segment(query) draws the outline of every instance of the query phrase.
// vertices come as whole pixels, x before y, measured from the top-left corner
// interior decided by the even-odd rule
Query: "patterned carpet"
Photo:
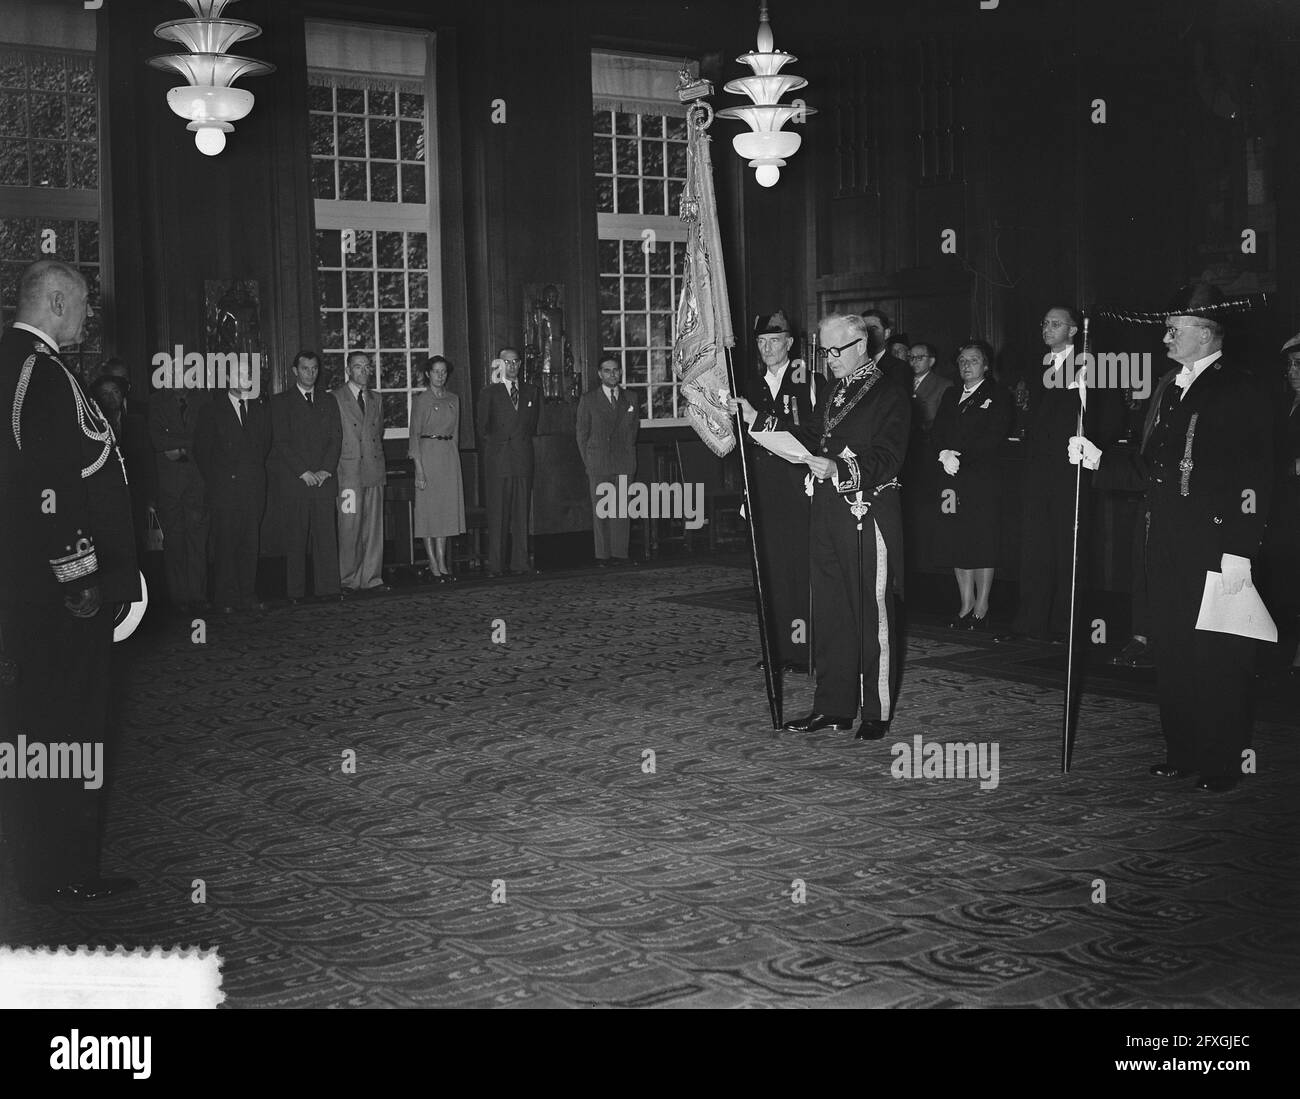
[[[143,878],[142,890],[86,908],[51,911],[0,901],[0,938],[11,944],[205,945],[221,949],[228,1006],[802,1006],[1280,1007],[1300,1004],[1295,728],[1265,722],[1256,729],[1261,771],[1231,795],[1211,796],[1145,775],[1161,751],[1151,703],[1098,690],[1084,698],[1073,772],[1058,773],[1060,691],[961,667],[991,645],[914,623],[900,713],[886,742],[854,743],[850,734],[774,735],[769,728],[752,617],[724,606],[745,575],[710,563],[459,585],[280,611],[259,620],[211,621],[207,645],[195,645],[180,621],[135,639],[136,665],[105,865]],[[998,742],[999,781],[891,777],[891,744],[938,741]],[[812,687],[802,676],[787,683],[786,714],[806,712]],[[194,879],[206,883],[206,904],[191,903]],[[342,773],[347,751],[356,752],[355,774]]]

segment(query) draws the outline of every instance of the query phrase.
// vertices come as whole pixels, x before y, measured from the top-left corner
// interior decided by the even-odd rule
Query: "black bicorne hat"
[[[783,311],[779,310],[769,315],[760,315],[755,319],[754,336],[773,334],[792,334],[789,323]]]

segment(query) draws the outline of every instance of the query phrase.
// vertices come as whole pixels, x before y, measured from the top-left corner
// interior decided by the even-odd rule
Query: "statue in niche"
[[[528,287],[530,300],[527,306],[525,323],[526,343],[524,358],[525,379],[540,387],[544,401],[570,400],[570,380],[574,374],[573,356],[567,337],[561,287],[555,284],[546,284],[538,296],[535,287]]]

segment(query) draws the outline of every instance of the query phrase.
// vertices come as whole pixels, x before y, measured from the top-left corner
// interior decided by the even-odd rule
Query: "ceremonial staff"
[[[1072,531],[1072,553],[1067,646],[1067,661],[1061,748],[1061,773],[1069,773],[1073,736],[1072,721],[1074,694],[1074,676],[1076,633],[1076,618],[1079,553],[1078,549],[1082,480],[1082,462],[1076,466]],[[1086,388],[1089,378],[1085,376],[1074,375],[1078,378],[1080,401],[1077,420],[1076,435],[1084,436],[1084,413],[1086,406]],[[1091,361],[1088,348],[1090,319],[1085,311],[1082,321],[1082,355],[1075,358],[1085,363],[1084,370],[1088,371]],[[1068,364],[1061,381],[1065,383],[1073,364]]]

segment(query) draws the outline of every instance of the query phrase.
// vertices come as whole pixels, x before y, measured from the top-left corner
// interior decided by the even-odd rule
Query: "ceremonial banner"
[[[725,349],[734,345],[714,191],[708,135],[693,124],[688,127],[687,172],[680,217],[688,226],[684,285],[678,309],[673,364],[688,419],[705,444],[718,456],[726,456],[737,443],[726,402],[730,394]]]

